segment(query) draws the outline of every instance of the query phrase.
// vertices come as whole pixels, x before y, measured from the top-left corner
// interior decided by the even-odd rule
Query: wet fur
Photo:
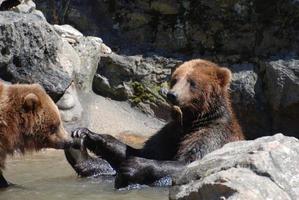
[[[178,93],[179,104],[173,109],[173,119],[154,135],[146,141],[144,147],[140,149],[133,148],[108,135],[100,135],[92,132],[85,128],[80,128],[74,131],[74,137],[84,138],[84,145],[97,155],[108,161],[117,172],[115,187],[120,188],[134,183],[153,185],[165,177],[171,177],[175,173],[180,172],[189,163],[203,157],[208,153],[222,147],[225,144],[230,142],[244,139],[241,129],[232,111],[228,89],[231,78],[231,74],[229,70],[225,68],[221,68],[215,64],[204,60],[192,60],[182,64],[174,73],[172,78],[170,91]],[[190,79],[196,82],[197,87],[192,90],[190,88]]]
[[[64,145],[70,144],[70,140],[67,135],[62,126],[60,116],[57,107],[43,89],[42,87],[36,84],[28,85],[30,84],[23,84],[7,85],[0,81],[0,173],[0,187],[6,187],[8,183],[7,183],[2,175],[1,169],[4,169],[6,156],[10,154],[11,155],[16,151],[23,153],[27,151],[37,151],[45,147],[59,148]],[[55,127],[55,132],[53,132],[53,127]]]

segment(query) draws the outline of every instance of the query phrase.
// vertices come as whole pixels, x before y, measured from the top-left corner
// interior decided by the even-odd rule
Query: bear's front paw
[[[73,130],[71,135],[73,138],[77,138],[84,139],[87,135],[91,133],[91,132],[90,130],[86,128],[81,127],[79,128],[75,128],[77,129]]]

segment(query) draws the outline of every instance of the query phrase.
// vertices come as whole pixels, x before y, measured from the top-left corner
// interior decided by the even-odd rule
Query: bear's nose
[[[167,94],[167,98],[169,102],[175,105],[176,103],[177,105],[177,94],[173,92],[169,91]]]

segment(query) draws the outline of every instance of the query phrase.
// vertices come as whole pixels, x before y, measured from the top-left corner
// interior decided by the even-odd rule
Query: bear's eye
[[[57,132],[58,128],[58,126],[52,125],[50,128],[50,134],[55,134]]]
[[[172,80],[171,78],[170,87],[172,87],[177,83],[177,79],[173,78]]]
[[[191,86],[189,87],[196,88],[196,85],[195,81],[194,81],[190,79],[189,81],[188,79],[188,81],[190,85]]]

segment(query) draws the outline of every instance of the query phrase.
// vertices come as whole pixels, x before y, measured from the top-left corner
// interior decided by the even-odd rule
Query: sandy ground
[[[147,115],[143,113],[137,109],[132,107],[128,102],[124,102],[112,100],[92,93],[82,93],[84,94],[79,94],[80,100],[83,107],[83,121],[79,123],[75,124],[68,125],[68,130],[70,130],[80,126],[88,127],[91,130],[95,132],[100,133],[110,134],[122,139],[122,140],[135,143],[139,143],[143,141],[150,136],[158,130],[166,123],[162,121]]]

